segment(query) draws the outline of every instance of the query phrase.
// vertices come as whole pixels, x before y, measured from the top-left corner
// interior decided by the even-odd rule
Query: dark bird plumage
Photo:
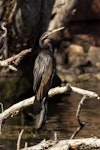
[[[45,124],[47,111],[47,102],[48,92],[52,85],[53,78],[55,73],[55,63],[54,52],[54,48],[52,42],[49,38],[50,32],[45,32],[41,37],[39,41],[39,43],[41,50],[38,55],[35,61],[33,73],[33,77],[34,79],[33,84],[33,88],[35,95],[35,100],[33,105],[35,116],[36,114],[36,119],[35,128],[38,129],[39,129]]]
[[[46,44],[44,50],[43,48],[37,57],[35,61],[35,63],[33,73],[34,76],[33,89],[35,93],[35,100],[34,107],[34,111],[36,115],[36,121],[35,128],[39,129],[44,124],[46,119],[47,109],[47,98],[46,100],[48,93],[48,92],[51,87],[54,74],[55,70],[55,62],[53,54],[53,52],[54,51],[50,51],[49,47],[50,43],[48,44]],[[47,45],[47,49],[46,47]],[[51,49],[53,50],[53,48]]]

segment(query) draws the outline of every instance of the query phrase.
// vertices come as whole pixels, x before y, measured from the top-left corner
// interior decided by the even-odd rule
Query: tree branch
[[[26,49],[22,51],[19,54],[17,54],[9,58],[7,58],[7,59],[0,61],[0,67],[7,67],[11,69],[14,70],[15,67],[12,66],[12,65],[10,65],[11,62],[16,61],[19,59],[17,66],[20,62],[21,59],[23,58],[26,54],[31,52],[31,48],[30,49]],[[15,69],[16,70],[16,69]]]
[[[20,150],[20,143],[22,135],[24,131],[24,130],[23,128],[19,134],[17,144],[17,150]]]
[[[94,97],[98,99],[100,99],[100,97],[94,92],[89,91],[74,87],[68,84],[66,86],[62,87],[57,87],[50,89],[48,93],[48,97],[51,97],[57,94],[64,94],[70,91],[76,92],[82,95],[85,95],[89,97],[94,98]],[[0,114],[0,127],[2,124],[2,120],[6,119],[8,117],[17,112],[18,113],[20,109],[21,109],[28,106],[32,105],[34,102],[35,96],[33,96],[31,97],[26,99],[16,104],[15,104],[4,111]]]
[[[97,149],[99,150],[100,146],[100,139],[94,138],[87,138],[85,139],[81,139],[65,140],[60,140],[58,143],[54,144],[56,143],[52,140],[47,140],[49,141],[44,140],[40,143],[36,145],[29,147],[21,149],[22,150],[45,150],[43,149],[50,150],[65,150],[69,149],[71,150],[75,150],[82,149],[80,150],[85,149],[83,150],[92,149]]]
[[[79,127],[75,130],[70,139],[76,138],[74,137],[81,131],[79,130],[83,130],[81,129],[85,126],[85,122],[81,122],[80,117],[80,113],[84,102],[86,98],[86,95],[84,95],[79,103],[76,114],[76,117],[79,124]]]

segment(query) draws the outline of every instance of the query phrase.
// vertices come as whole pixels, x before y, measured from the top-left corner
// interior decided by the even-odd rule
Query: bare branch
[[[78,93],[82,95],[85,95],[91,98],[95,98],[100,99],[100,97],[98,97],[98,94],[94,92],[82,89],[68,85],[70,86],[72,91]]]
[[[54,140],[56,144],[58,140],[57,136],[57,132],[54,132]]]
[[[20,131],[22,132],[19,133],[17,144],[17,150],[20,150],[20,143],[22,135],[24,131],[24,129]]]
[[[3,103],[0,103],[1,107],[1,112],[5,111],[4,110]]]
[[[97,94],[93,92],[89,91],[74,87],[68,84],[66,86],[62,87],[57,87],[49,90],[48,95],[48,97],[51,97],[57,94],[63,94],[68,92],[72,90],[73,91],[79,93],[79,94],[88,96],[92,98],[95,98],[93,97],[100,99],[98,95],[99,94]],[[2,125],[2,120],[3,120],[10,116],[14,113],[19,111],[21,109],[28,106],[32,105],[34,102],[35,97],[33,96],[20,102],[16,104],[15,104],[4,111],[0,114],[0,123],[1,123],[0,125]]]
[[[85,125],[85,122],[81,122],[80,117],[80,113],[84,102],[86,98],[86,95],[84,95],[79,103],[77,110],[76,117],[79,124],[79,126],[72,135],[70,139],[76,138],[75,137],[82,129]]]
[[[8,66],[12,67],[12,65],[10,65],[10,63],[18,59],[19,58],[23,58],[27,53],[31,52],[31,48],[29,49],[27,49],[20,52],[20,53],[15,55],[11,57],[6,59],[7,60],[0,61],[0,67],[10,67]],[[14,66],[14,68],[15,68],[15,67]]]
[[[43,149],[52,150],[64,150],[71,149],[75,150],[78,149],[76,150],[81,149],[81,150],[84,149],[84,150],[91,149],[97,149],[99,150],[100,146],[100,139],[94,138],[87,138],[83,139],[79,139],[61,140],[55,144],[54,140],[44,140],[40,143],[36,145],[21,149],[22,150],[45,150]],[[85,148],[82,148],[83,147]]]

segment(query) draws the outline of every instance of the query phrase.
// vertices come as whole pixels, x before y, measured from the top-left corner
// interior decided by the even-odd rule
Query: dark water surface
[[[48,120],[46,125],[42,130],[37,133],[33,130],[33,126],[34,122],[33,121],[29,119],[25,120],[23,117],[23,113],[21,113],[16,116],[12,118],[8,118],[5,122],[2,127],[2,135],[0,135],[0,150],[9,150],[13,149],[14,150],[16,149],[16,145],[19,132],[24,128],[24,132],[22,136],[21,143],[21,148],[24,147],[24,143],[27,142],[29,147],[30,146],[36,143],[37,143],[45,138],[46,139],[53,139],[54,137],[54,133],[56,130],[58,137],[59,140],[64,139],[69,139],[72,134],[77,127],[78,125],[77,121],[75,117],[78,104],[82,96],[76,93],[72,93],[71,95],[67,95],[59,96],[54,97],[52,101],[50,101],[49,105]],[[85,137],[83,138],[94,136],[100,137],[100,101],[96,99],[89,99],[89,98],[85,100],[85,101],[80,117],[82,121],[86,122],[86,126],[83,129],[76,137],[76,138],[80,138]],[[98,82],[99,83],[94,82],[88,83],[84,82],[86,83],[78,84],[75,86],[86,89],[97,92],[100,96],[100,83]]]

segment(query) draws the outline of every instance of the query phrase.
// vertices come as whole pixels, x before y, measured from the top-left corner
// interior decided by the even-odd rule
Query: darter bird
[[[47,115],[47,102],[48,92],[52,85],[53,78],[55,73],[55,63],[54,52],[54,48],[51,38],[50,40],[50,35],[54,33],[63,29],[65,28],[63,27],[56,29],[52,31],[46,32],[40,37],[39,42],[40,49],[41,49],[35,61],[33,72],[33,88],[35,95],[35,100],[33,106],[35,116],[36,114],[35,129],[40,129],[45,123]]]

